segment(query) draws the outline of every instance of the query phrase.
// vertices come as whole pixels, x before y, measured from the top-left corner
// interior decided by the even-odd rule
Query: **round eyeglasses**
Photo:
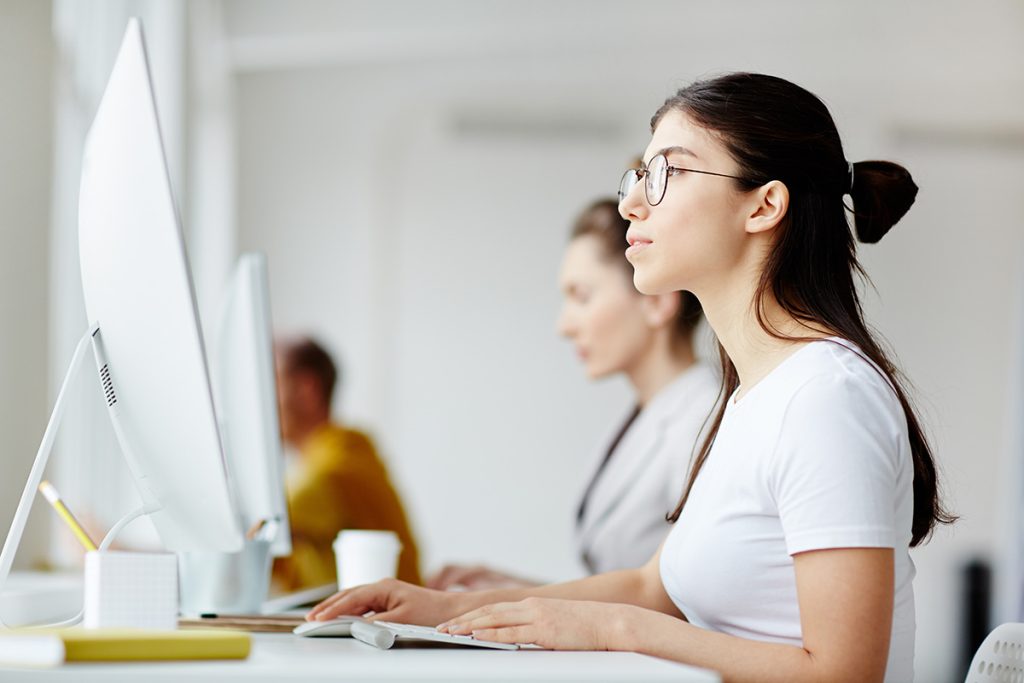
[[[730,178],[748,182],[748,179],[733,175],[680,167],[670,165],[664,153],[658,153],[646,164],[637,169],[628,169],[623,175],[619,185],[618,196],[620,204],[635,186],[643,179],[646,199],[650,206],[657,206],[663,200],[667,187],[668,177],[687,172]]]

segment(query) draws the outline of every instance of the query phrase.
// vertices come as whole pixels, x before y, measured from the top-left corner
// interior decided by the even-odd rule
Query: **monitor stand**
[[[71,381],[81,369],[87,348],[91,346],[95,356],[105,397],[109,405],[112,400],[116,402],[103,349],[99,323],[93,323],[77,344],[60,389],[36,456],[27,480],[2,550],[0,554],[0,594],[3,593],[27,520],[33,500],[49,459],[66,406],[66,393]],[[106,550],[123,527],[140,516],[158,511],[160,507],[147,487],[141,485],[140,492],[144,505],[118,521],[107,534],[98,549]],[[123,453],[134,475],[137,471],[135,460],[122,436],[118,420],[111,419]],[[0,612],[0,628],[7,627]],[[136,475],[136,484],[140,483]]]

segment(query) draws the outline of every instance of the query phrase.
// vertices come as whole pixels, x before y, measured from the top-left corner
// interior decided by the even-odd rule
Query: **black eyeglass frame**
[[[751,179],[739,176],[689,168],[673,166],[668,161],[667,157],[664,153],[660,153],[651,158],[652,162],[659,157],[663,159],[666,167],[666,171],[657,201],[652,201],[648,182],[644,181],[644,187],[645,197],[649,205],[653,207],[658,205],[662,202],[667,191],[667,184],[670,177],[686,172],[729,178],[741,181],[745,183],[755,183]],[[618,195],[620,204],[636,184],[640,183],[645,177],[650,177],[649,163],[637,169],[626,169],[620,181]],[[630,184],[628,189],[622,190],[626,184],[631,173],[636,178]]]

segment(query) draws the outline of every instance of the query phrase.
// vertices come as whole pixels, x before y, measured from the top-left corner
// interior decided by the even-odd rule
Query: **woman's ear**
[[[789,193],[787,186],[780,181],[772,180],[751,192],[752,203],[746,222],[745,231],[751,234],[767,232],[772,230],[781,223],[788,211]]]
[[[666,326],[678,315],[681,304],[681,296],[679,291],[653,295],[643,295],[643,309],[644,317],[649,326],[653,328],[660,328]]]

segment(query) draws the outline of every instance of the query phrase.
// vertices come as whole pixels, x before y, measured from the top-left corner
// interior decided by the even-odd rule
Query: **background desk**
[[[37,572],[14,572],[9,577],[3,593],[0,593],[0,614],[8,626],[56,622],[73,616],[81,609],[84,597],[82,571],[57,573]]]
[[[408,648],[379,650],[349,638],[311,639],[285,634],[253,634],[253,648],[248,660],[238,661],[72,664],[55,669],[39,670],[0,668],[0,680],[4,683],[87,683],[140,681],[144,683],[221,683],[226,680],[273,681],[292,679],[307,681],[376,681],[397,683],[411,681],[471,681],[512,682],[577,681],[582,682],[673,681],[679,683],[718,683],[721,679],[712,672],[633,653],[603,652],[497,651],[462,648]]]

